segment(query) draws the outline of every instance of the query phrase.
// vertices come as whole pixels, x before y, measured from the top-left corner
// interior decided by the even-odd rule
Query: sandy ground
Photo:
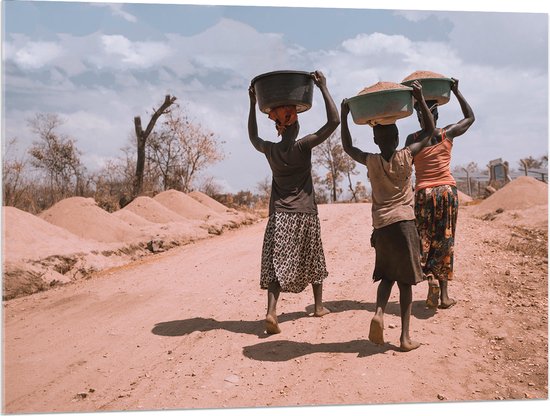
[[[385,345],[377,346],[367,340],[368,325],[375,308],[376,285],[371,282],[375,251],[368,245],[371,229],[370,204],[320,205],[323,244],[330,274],[324,286],[325,305],[333,312],[319,319],[311,316],[313,298],[310,288],[300,294],[281,294],[278,310],[282,333],[268,337],[263,330],[267,294],[258,287],[260,260],[265,220],[94,274],[91,278],[3,302],[4,385],[3,412],[18,413],[295,406],[310,405],[448,402],[548,399],[548,353],[547,206],[476,217],[474,205],[461,208],[457,235],[455,277],[449,292],[459,303],[449,310],[432,310],[425,307],[426,284],[415,286],[411,335],[424,345],[409,353],[398,352],[400,325],[397,287],[387,309]]]

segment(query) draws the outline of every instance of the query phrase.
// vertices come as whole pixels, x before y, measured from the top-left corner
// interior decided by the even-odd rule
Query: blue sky
[[[249,144],[246,127],[248,108],[247,88],[252,78],[264,72],[283,69],[311,71],[318,69],[323,71],[336,104],[378,81],[399,82],[415,70],[429,70],[460,79],[460,88],[476,114],[476,121],[469,131],[455,142],[453,166],[475,161],[483,168],[489,160],[502,157],[515,169],[521,157],[548,154],[548,7],[527,0],[522,6],[480,9],[476,2],[416,2],[417,10],[402,10],[407,2],[369,2],[369,10],[360,2],[341,1],[299,2],[302,6],[324,7],[293,7],[293,2],[271,1],[269,6],[256,6],[254,2],[194,2],[194,4],[53,2],[49,1],[2,1],[3,86],[3,140],[18,137],[21,150],[29,146],[35,138],[25,122],[38,112],[58,113],[65,122],[60,131],[75,138],[90,172],[99,169],[107,160],[122,155],[121,149],[133,139],[133,119],[137,114],[147,121],[152,108],[160,106],[165,94],[175,95],[191,117],[214,133],[223,143],[226,159],[209,169],[206,175],[213,176],[227,191],[254,190],[260,180],[271,175],[264,157]],[[321,95],[316,89],[312,109],[301,115],[301,134],[313,132],[326,120]],[[351,125],[356,145],[368,151],[376,151],[370,127]],[[458,121],[462,116],[455,98],[440,108],[439,126]],[[260,136],[274,141],[276,137],[272,122],[258,112]],[[398,121],[402,145],[407,133],[418,129],[415,115]],[[366,181],[366,168],[361,167],[359,180]]]

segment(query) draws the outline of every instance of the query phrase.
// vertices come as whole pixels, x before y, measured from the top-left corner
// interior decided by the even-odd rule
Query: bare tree
[[[214,177],[209,176],[209,177],[204,178],[199,186],[199,190],[209,196],[214,198],[215,197],[222,193],[222,187],[216,182]]]
[[[332,201],[336,202],[342,189],[338,186],[345,176],[348,180],[348,186],[352,194],[352,199],[357,200],[356,192],[354,188],[351,176],[357,174],[356,169],[356,163],[346,155],[344,151],[337,133],[333,133],[328,139],[314,149],[314,158],[315,162],[325,168],[327,172],[322,180],[326,185],[330,192]]]
[[[160,107],[156,110],[153,109],[153,114],[145,130],[143,130],[140,116],[135,116],[134,121],[135,132],[137,143],[137,155],[135,180],[133,192],[134,197],[138,195],[142,192],[144,171],[145,167],[145,161],[146,157],[145,150],[147,139],[151,133],[159,117],[164,114],[168,114],[168,108],[175,102],[177,98],[167,94],[164,101]]]
[[[48,177],[52,200],[66,198],[69,194],[69,187],[74,185],[74,193],[78,194],[79,191],[82,187],[82,182],[84,174],[84,168],[81,163],[80,158],[81,152],[77,149],[74,139],[61,135],[56,131],[63,123],[57,114],[37,114],[33,119],[29,120],[29,124],[32,130],[39,136],[39,140],[35,141],[28,151],[31,156],[31,165],[45,172]]]
[[[337,165],[338,164],[334,150],[335,146],[337,143],[336,134],[333,133],[322,143],[318,146],[314,148],[314,160],[328,171],[323,180],[327,186],[331,194],[331,199],[334,203],[337,199],[338,191],[338,187],[337,185],[340,179],[341,172],[339,172]]]
[[[267,206],[270,200],[271,194],[271,188],[272,184],[270,179],[267,175],[266,177],[257,183],[256,188],[258,190],[259,194],[259,200],[263,205]]]
[[[12,153],[16,152],[17,138],[13,138],[6,143],[3,156],[2,173],[2,183],[3,187],[2,202],[4,206],[9,206],[20,207],[25,194],[29,188],[29,184],[26,177],[27,165],[27,160],[23,157],[18,157]]]
[[[198,174],[208,166],[223,159],[224,155],[223,151],[219,148],[217,140],[213,133],[204,128],[202,125],[190,122],[188,118],[181,113],[177,114],[170,113],[165,122],[165,133],[171,135],[176,138],[181,149],[178,153],[179,162],[176,167],[175,172],[181,182],[181,187],[183,192],[189,192],[192,188]]]
[[[357,199],[357,201],[367,201],[369,200],[369,196],[368,191],[365,185],[360,181],[359,180],[356,184],[355,191],[356,191],[355,195]]]
[[[358,174],[358,171],[355,170],[356,166],[356,162],[351,158],[344,155],[343,149],[341,145],[338,145],[338,152],[341,153],[340,164],[340,168],[342,172],[346,177],[348,181],[348,187],[352,195],[351,201],[358,202],[358,197],[357,184],[354,188],[352,180],[352,175]]]
[[[315,197],[316,203],[320,204],[324,204],[328,203],[330,199],[329,196],[329,189],[324,179],[314,170],[312,170],[312,178],[315,189]]]
[[[147,144],[147,158],[151,165],[159,171],[162,182],[161,186],[163,190],[167,190],[171,188],[176,189],[181,189],[181,181],[178,175],[178,166],[182,159],[183,153],[183,149],[178,138],[169,131],[162,131],[159,133],[152,133]]]

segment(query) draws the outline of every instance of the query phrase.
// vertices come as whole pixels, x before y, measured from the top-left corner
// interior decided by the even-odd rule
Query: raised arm
[[[256,115],[256,104],[257,100],[254,88],[252,85],[249,88],[250,108],[249,113],[248,124],[248,128],[249,138],[254,148],[260,152],[265,153],[265,146],[266,142],[258,136],[258,131]]]
[[[315,83],[319,88],[322,94],[324,100],[327,117],[327,121],[319,130],[312,134],[307,135],[300,140],[301,143],[310,149],[320,144],[328,138],[340,124],[340,119],[337,108],[328,90],[326,83],[326,79],[324,75],[321,71],[315,71],[312,75]]]
[[[352,141],[351,134],[349,130],[348,122],[349,106],[346,99],[344,99],[341,104],[341,139],[343,148],[346,153],[356,161],[361,164],[366,165],[366,160],[368,153],[362,151],[356,147],[353,146]]]
[[[419,105],[422,116],[423,124],[422,139],[418,142],[409,144],[408,146],[410,150],[413,157],[417,154],[427,145],[434,133],[435,129],[435,123],[432,114],[427,105],[422,92],[422,88],[421,84],[416,80],[412,85],[413,91],[413,95]],[[409,138],[406,139],[409,141]]]
[[[452,124],[446,127],[445,128],[445,133],[447,138],[451,140],[455,137],[459,136],[465,133],[473,123],[475,121],[475,117],[472,109],[461,93],[458,88],[458,80],[452,77],[453,83],[451,89],[458,101],[460,105],[464,118],[455,124]]]

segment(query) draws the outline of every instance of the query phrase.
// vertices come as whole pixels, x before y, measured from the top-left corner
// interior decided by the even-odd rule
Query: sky
[[[56,113],[65,122],[58,131],[75,139],[89,173],[99,170],[109,160],[119,157],[133,138],[133,118],[139,115],[146,124],[153,108],[159,108],[166,94],[174,95],[191,119],[215,134],[226,158],[208,169],[205,176],[212,176],[225,192],[256,191],[259,182],[271,175],[265,156],[253,149],[246,132],[249,103],[247,89],[254,76],[275,70],[323,71],[330,92],[339,109],[342,100],[379,81],[399,82],[416,70],[428,70],[459,79],[459,88],[475,113],[476,121],[465,135],[455,140],[452,166],[476,162],[483,169],[491,159],[502,158],[517,170],[519,159],[527,156],[540,157],[548,153],[548,8],[540,2],[525,1],[519,6],[474,2],[414,2],[416,9],[407,11],[408,2],[370,1],[367,9],[363,1],[303,1],[270,1],[268,6],[257,6],[258,2],[205,1],[161,3],[99,3],[40,1],[2,1],[2,141],[17,138],[21,153],[36,139],[27,122],[37,113]],[[327,120],[321,93],[315,88],[312,109],[300,115],[301,135],[313,133]],[[370,127],[354,125],[350,117],[350,126],[355,145],[366,151],[377,152]],[[455,96],[439,110],[438,127],[459,121],[463,117]],[[264,139],[277,141],[274,123],[258,111],[259,135]],[[398,122],[402,147],[407,134],[419,129],[415,114]],[[365,166],[359,168],[358,181],[367,182]]]

